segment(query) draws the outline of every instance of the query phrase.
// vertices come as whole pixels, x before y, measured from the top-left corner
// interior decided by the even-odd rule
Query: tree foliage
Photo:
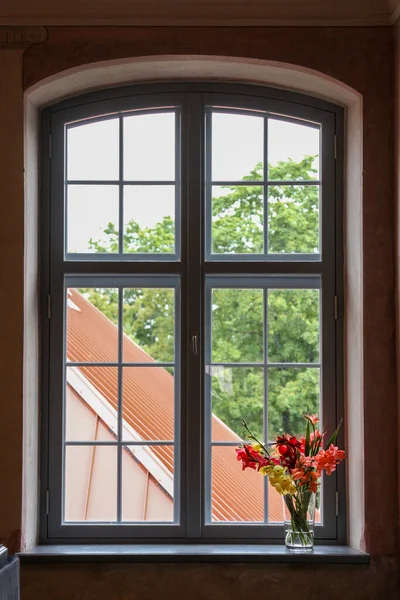
[[[214,289],[212,295],[212,363],[264,363],[264,353],[268,353],[268,363],[315,363],[319,361],[319,291],[315,289],[271,289],[265,295],[262,289]],[[262,437],[264,432],[263,417],[264,388],[268,391],[268,435],[270,439],[279,432],[298,433],[302,431],[304,412],[317,412],[319,403],[319,368],[270,366],[267,370],[260,366],[213,366],[210,370],[213,412],[238,434],[243,435],[242,419],[246,420],[252,430]],[[212,252],[217,253],[264,253],[264,214],[263,185],[248,186],[245,181],[262,181],[263,165],[257,164],[251,173],[243,179],[243,185],[223,188],[221,194],[212,198]],[[319,235],[319,191],[317,186],[289,185],[268,185],[268,253],[318,253]],[[124,332],[157,361],[174,361],[174,300],[173,289],[125,289],[123,308]],[[132,220],[124,231],[124,252],[149,253],[174,252],[174,223],[170,217],[165,217],[152,228],[142,227]],[[305,157],[301,162],[285,161],[269,167],[269,180],[303,181],[315,179],[314,157]],[[117,290],[85,289],[85,296],[117,325],[118,319]],[[110,223],[105,230],[106,242],[89,241],[94,252],[118,252],[118,233],[114,224]]]

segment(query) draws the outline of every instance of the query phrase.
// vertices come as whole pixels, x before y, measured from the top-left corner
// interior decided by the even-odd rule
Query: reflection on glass
[[[82,521],[103,522],[115,522],[117,518],[117,446],[66,446],[65,451],[64,498],[64,522]]]
[[[141,439],[148,440],[174,440],[174,368],[152,367],[123,367],[122,378],[123,441],[134,442]]]
[[[167,113],[138,114],[124,118],[124,180],[147,181],[175,181],[175,115],[172,111]]]
[[[118,358],[118,288],[89,288],[79,289],[69,288],[66,292],[66,359],[71,362],[116,362]]]
[[[284,362],[315,363],[319,362],[319,353],[320,335],[319,318],[320,294],[318,289],[269,289],[268,294],[268,361],[274,363]]]
[[[72,180],[117,180],[119,176],[119,119],[114,118],[106,120],[74,126],[67,129],[67,179]]]
[[[245,420],[252,432],[261,439],[263,438],[264,376],[264,368],[257,368],[209,366],[206,370],[211,377],[212,419],[212,440],[220,442],[234,441],[242,439],[246,439],[247,435],[243,425],[243,420]]]
[[[174,521],[174,446],[140,446],[130,445],[123,448],[122,463],[122,520],[126,522],[142,522],[146,521],[169,522]]]
[[[299,253],[314,254],[319,252],[319,194],[320,190],[319,186],[287,185],[283,186],[270,186],[268,192],[268,253]]]
[[[174,362],[175,291],[171,288],[125,288],[123,292],[123,323],[124,331],[123,350],[124,362]]]
[[[98,413],[101,412],[103,417],[103,425],[116,435],[118,430],[117,412],[118,408],[118,369],[114,367],[66,367],[65,403],[65,441],[93,442],[98,441],[100,432],[98,420]],[[107,410],[104,414],[100,409],[106,406]]]
[[[264,477],[252,469],[241,470],[241,465],[236,459],[235,446],[215,446],[210,449],[212,454],[211,461],[211,514],[207,518],[213,522],[262,522],[264,518]]]
[[[268,430],[269,440],[274,440],[276,435],[287,433],[301,437],[304,435],[304,414],[320,414],[320,368],[280,368],[270,367],[268,371]]]
[[[131,185],[124,187],[124,253],[174,253],[175,249],[175,186],[142,186]]]
[[[212,116],[212,181],[239,181],[243,178],[254,180],[262,179],[263,150],[264,140],[264,117],[230,113],[214,112]]]
[[[212,316],[212,362],[263,362],[263,324],[264,320],[263,299],[263,289],[214,288],[212,292],[211,304]]]
[[[319,157],[320,129],[306,125],[268,118],[268,154],[269,172],[268,176],[269,180],[289,181],[298,180],[314,180],[319,179]]]
[[[119,197],[118,186],[82,185],[67,185],[67,253],[118,253],[119,205]]]
[[[229,186],[219,187],[213,186],[212,191],[212,253],[231,254],[263,253],[264,249],[264,201],[263,188],[259,186]]]

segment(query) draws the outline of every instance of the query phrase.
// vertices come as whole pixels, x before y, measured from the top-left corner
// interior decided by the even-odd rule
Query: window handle
[[[192,343],[192,349],[193,355],[197,355],[198,353],[198,333],[199,332],[195,331],[191,333]]]

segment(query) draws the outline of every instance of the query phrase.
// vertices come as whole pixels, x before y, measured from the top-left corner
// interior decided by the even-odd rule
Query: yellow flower
[[[277,465],[273,467],[270,466],[260,469],[264,474],[268,475],[270,484],[282,495],[293,494],[297,491],[292,478],[285,468],[279,465]]]

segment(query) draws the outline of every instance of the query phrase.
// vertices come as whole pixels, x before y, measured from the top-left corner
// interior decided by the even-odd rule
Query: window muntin
[[[334,243],[335,239],[334,220],[335,212],[333,139],[335,116],[325,111],[276,99],[227,96],[190,93],[161,100],[155,93],[137,101],[134,94],[129,98],[105,101],[103,105],[67,108],[52,117],[53,154],[52,163],[52,253],[56,258],[51,269],[52,293],[51,348],[57,347],[61,326],[58,318],[60,303],[57,288],[61,271],[67,277],[80,273],[79,288],[140,289],[136,278],[176,276],[180,282],[182,298],[175,314],[180,316],[180,334],[174,333],[174,343],[184,351],[171,360],[170,345],[161,356],[151,356],[155,362],[151,369],[165,370],[173,380],[175,435],[179,430],[183,435],[171,440],[153,439],[143,434],[134,444],[123,434],[118,443],[93,444],[93,440],[70,439],[69,447],[117,447],[117,486],[119,490],[116,513],[109,509],[90,523],[90,534],[84,521],[59,521],[57,510],[45,518],[44,537],[51,539],[129,539],[140,538],[242,539],[259,538],[281,541],[279,519],[268,501],[268,490],[262,489],[262,502],[232,520],[233,506],[226,513],[226,498],[219,497],[212,478],[213,471],[218,471],[221,480],[221,466],[235,466],[234,447],[217,438],[215,426],[205,427],[204,443],[200,434],[208,419],[211,402],[207,380],[214,381],[214,389],[246,369],[249,391],[263,387],[263,399],[257,391],[256,411],[268,413],[262,428],[273,421],[265,407],[266,397],[278,395],[276,381],[285,378],[292,381],[301,376],[319,394],[325,420],[334,424],[336,395],[335,383],[335,327],[332,307],[336,288]],[[118,187],[118,227],[111,233],[114,237],[112,252],[81,252],[61,255],[59,251],[62,216],[60,209],[60,162],[65,159],[63,139],[66,123],[85,125],[118,120],[119,176],[117,180],[110,179],[70,180],[67,185]],[[204,277],[232,278],[231,287],[256,292],[262,290],[263,332],[255,350],[247,348],[242,358],[233,355],[228,346],[222,364],[214,364],[207,355],[209,325],[202,302]],[[268,331],[268,312],[275,308],[264,303],[264,295],[273,294],[277,286],[238,286],[238,279],[248,278],[250,273],[264,277],[315,278],[324,284],[312,290],[299,284],[295,291],[317,292],[319,300],[319,314],[313,316],[314,325],[303,328],[299,335],[313,338],[312,349],[294,364],[289,352],[271,357],[273,333]],[[159,179],[170,173],[148,174],[149,180],[126,179],[122,165],[124,120],[134,114],[175,114],[175,181]],[[210,178],[213,148],[208,124],[209,114],[242,116],[251,122],[263,123],[262,135],[252,133],[255,146],[263,150],[262,177],[241,183],[243,169],[237,169],[239,181]],[[163,519],[156,519],[150,506],[133,518],[127,507],[136,480],[128,475],[126,461],[132,459],[131,447],[169,448],[174,494],[174,515],[171,519],[166,506],[162,509]],[[272,237],[262,224],[271,222],[269,197],[272,191],[306,194],[313,189],[314,222],[313,243],[287,249],[271,245]],[[313,153],[318,139],[318,155],[312,164],[317,173],[296,178],[287,175],[284,181],[272,177],[268,162],[272,135],[265,137],[265,121],[294,125],[314,132]],[[156,253],[152,239],[144,251],[128,252],[126,211],[136,197],[154,199],[151,189],[170,194],[167,201],[153,201],[169,208],[162,216],[171,216],[173,234],[182,253],[170,253],[170,235],[162,252]],[[255,222],[261,233],[261,242],[246,234],[245,223],[238,221],[245,252],[226,252],[226,245],[235,240],[220,229],[217,252],[211,245],[216,227],[210,219],[212,199],[232,193],[231,188],[255,195]],[[334,512],[336,480],[324,481],[322,523],[316,538],[333,540],[338,532]],[[52,506],[62,505],[62,498],[57,492],[63,485],[60,473],[55,474],[58,459],[53,457],[50,472]],[[125,363],[117,353],[116,362],[102,368],[120,370],[119,388],[123,390],[123,371],[150,368],[145,364]],[[58,409],[52,408],[50,416],[50,441],[57,443],[56,431],[62,422]],[[62,373],[56,365],[49,378],[54,397],[59,398]],[[122,315],[129,301],[122,293],[118,306]],[[299,220],[296,237],[301,241],[305,228]],[[239,473],[243,487],[249,487],[247,473]],[[108,277],[100,283],[92,281],[93,273]],[[94,358],[85,369],[101,368]],[[197,335],[197,354],[193,354],[193,334]],[[120,418],[124,424],[126,412],[121,401]],[[321,323],[320,336],[314,332],[316,319]],[[236,335],[244,335],[236,318]],[[115,462],[112,458],[110,477],[114,477]],[[254,299],[255,317],[261,308]],[[287,282],[278,289],[285,295]],[[170,191],[176,189],[174,206]],[[146,490],[154,489],[152,478]],[[202,235],[206,242],[202,256]],[[79,121],[81,113],[87,121]],[[160,317],[161,328],[166,322]],[[219,167],[214,159],[216,174]],[[231,461],[226,453],[232,451]],[[76,364],[64,368],[72,370]]]
[[[75,259],[96,260],[107,258],[117,260],[149,259],[154,255],[163,255],[165,260],[178,259],[180,252],[180,115],[178,107],[122,114],[118,117],[105,118],[67,124],[65,133],[66,147],[66,178],[64,191],[66,218],[65,252],[68,259]],[[168,222],[163,231],[157,231],[157,225],[162,222]],[[160,234],[163,238],[159,244]]]
[[[307,123],[272,115],[267,112],[226,109],[210,107],[207,111],[206,134],[208,153],[206,163],[206,202],[208,215],[206,229],[207,260],[321,260],[320,239],[320,126],[312,122]],[[288,227],[292,230],[290,236],[284,234]]]
[[[206,491],[207,522],[211,524],[216,521],[239,523],[245,520],[268,523],[279,521],[278,515],[280,504],[276,491],[260,478],[248,474],[246,488],[242,487],[242,479],[230,478],[229,501],[225,501],[223,515],[215,517],[218,511],[213,507],[221,505],[221,473],[228,458],[243,436],[243,419],[257,438],[271,442],[278,435],[288,431],[301,437],[303,430],[303,414],[322,414],[320,403],[320,388],[321,366],[319,362],[320,296],[321,279],[317,277],[226,277],[211,277],[206,278],[205,387],[207,412],[205,426],[206,438],[205,463],[208,467]],[[252,510],[248,513],[243,507],[253,502]]]

